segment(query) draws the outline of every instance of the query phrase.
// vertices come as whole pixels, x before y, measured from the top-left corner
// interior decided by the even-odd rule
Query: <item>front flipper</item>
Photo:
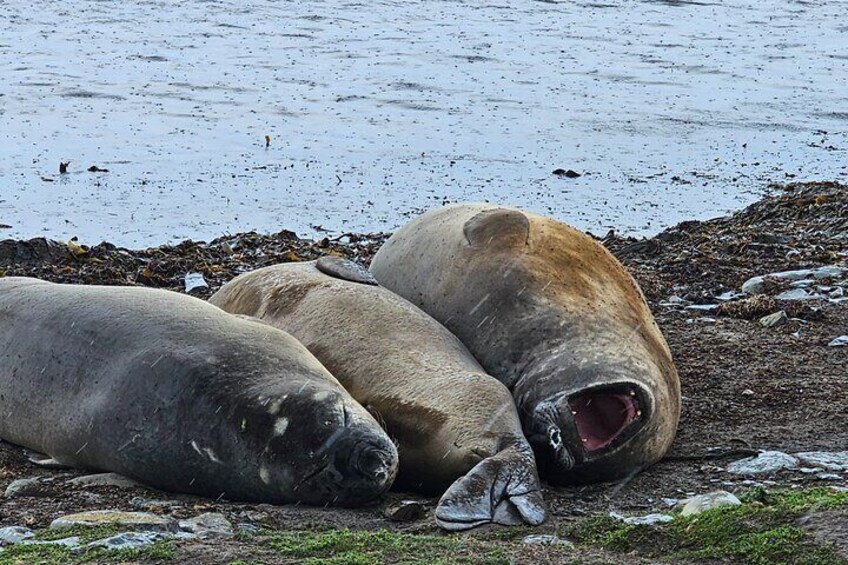
[[[546,511],[535,461],[529,447],[512,446],[480,462],[465,475],[456,480],[441,497],[435,512],[436,522],[442,528],[455,531],[468,529],[490,523],[503,525],[540,524],[545,520]]]

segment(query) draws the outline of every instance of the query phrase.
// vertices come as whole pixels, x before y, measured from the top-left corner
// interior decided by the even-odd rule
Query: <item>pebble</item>
[[[678,504],[681,508],[680,512],[682,516],[691,516],[718,507],[732,505],[741,505],[741,501],[734,495],[726,491],[716,491],[709,493],[689,498],[683,500]]]
[[[824,296],[816,292],[809,292],[802,288],[796,288],[798,289],[787,290],[775,296],[775,299],[780,300],[794,301],[813,300],[817,300],[824,299]]]
[[[618,521],[631,525],[643,525],[652,526],[673,521],[673,515],[655,513],[643,516],[636,516],[626,517],[615,512],[610,512],[609,516]]]
[[[41,479],[39,478],[25,478],[23,479],[17,479],[11,482],[6,489],[4,496],[7,498],[11,498],[23,496],[43,496],[45,493],[45,489]]]
[[[6,527],[0,528],[0,545],[20,543],[35,536],[35,534],[27,528],[20,526],[10,526]]]
[[[201,538],[226,537],[232,537],[234,534],[234,529],[232,524],[222,513],[204,513],[190,519],[179,521],[179,526],[182,530],[196,535]]]
[[[785,311],[782,310],[762,317],[759,320],[760,325],[768,328],[777,326],[783,324],[788,320],[788,316]]]
[[[401,522],[415,521],[420,519],[424,516],[426,511],[424,506],[421,502],[410,500],[405,500],[390,506],[385,509],[384,514],[390,521]]]
[[[87,486],[91,487],[110,486],[124,488],[133,488],[142,486],[141,484],[125,476],[115,473],[100,473],[77,477],[69,480],[67,484],[78,486]]]
[[[537,535],[530,535],[523,538],[523,543],[529,545],[559,546],[568,547],[574,547],[573,543],[556,535],[544,534],[539,534]]]
[[[110,550],[136,549],[151,545],[157,542],[174,537],[173,534],[162,532],[145,531],[147,532],[125,532],[106,538],[94,541],[78,549],[104,548]]]
[[[839,347],[848,346],[848,335],[843,335],[834,339],[830,342],[828,344],[829,347]]]
[[[50,529],[62,529],[77,526],[92,527],[108,525],[112,525],[148,531],[159,531],[174,532],[178,531],[178,522],[171,518],[150,513],[138,512],[127,512],[115,510],[100,510],[71,514],[55,519],[50,525]]]
[[[730,464],[727,468],[728,473],[747,475],[770,474],[783,469],[794,468],[798,466],[799,461],[794,457],[785,453],[776,451],[764,451],[755,457],[751,457],[736,461]]]
[[[795,454],[795,457],[807,464],[832,471],[848,471],[848,451],[834,452],[804,452]]]
[[[836,266],[825,266],[814,269],[807,269],[779,272],[766,275],[753,277],[745,282],[741,288],[742,292],[749,294],[761,294],[765,289],[765,282],[766,278],[770,278],[788,281],[796,281],[810,278],[819,279],[832,277],[837,278],[844,276],[848,273],[848,268]]]
[[[208,288],[208,284],[201,273],[191,272],[185,275],[184,280],[185,292],[188,294],[195,290],[205,289]]]

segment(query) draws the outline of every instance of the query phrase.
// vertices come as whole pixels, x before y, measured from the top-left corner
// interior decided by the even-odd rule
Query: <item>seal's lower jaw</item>
[[[612,387],[606,387],[582,391],[568,398],[568,404],[571,410],[575,428],[582,444],[583,459],[589,459],[629,439],[642,427],[644,411],[640,397],[640,389],[626,385],[616,385]]]

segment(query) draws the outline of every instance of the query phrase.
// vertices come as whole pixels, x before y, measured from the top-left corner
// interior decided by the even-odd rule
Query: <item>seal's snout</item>
[[[345,491],[350,493],[352,499],[372,499],[382,494],[390,488],[396,475],[398,466],[398,457],[396,449],[390,441],[383,441],[379,438],[372,438],[360,439],[349,438],[349,442],[344,440],[334,454],[334,467],[338,472]]]

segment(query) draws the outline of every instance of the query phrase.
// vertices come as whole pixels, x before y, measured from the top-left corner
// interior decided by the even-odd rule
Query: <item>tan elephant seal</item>
[[[452,205],[424,214],[395,233],[375,255],[370,269],[380,283],[414,303],[454,332],[486,369],[512,390],[526,434],[534,448],[543,478],[556,483],[598,481],[628,476],[660,459],[670,447],[677,429],[680,407],[680,386],[670,352],[635,281],[604,247],[585,234],[555,220],[514,209],[484,204]]]
[[[397,470],[397,450],[376,421],[302,345],[286,333],[256,322],[238,319],[201,300],[167,291],[139,288],[61,285],[25,278],[0,278],[0,438],[46,454],[64,465],[114,471],[163,490],[258,502],[357,505],[374,500],[389,488]]]
[[[532,450],[525,440],[510,391],[484,371],[455,336],[412,304],[378,285],[368,271],[348,261],[327,257],[316,262],[275,265],[244,274],[229,282],[209,300],[230,313],[252,315],[297,337],[342,383],[353,397],[378,418],[398,444],[400,460],[399,485],[428,493],[443,493],[436,510],[437,523],[447,529],[464,529],[491,522],[506,524],[540,524],[546,514]]]

